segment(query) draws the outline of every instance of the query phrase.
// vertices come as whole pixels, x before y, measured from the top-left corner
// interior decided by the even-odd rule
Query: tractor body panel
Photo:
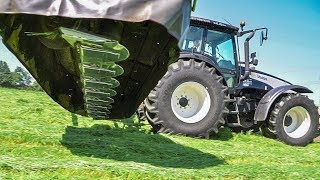
[[[282,79],[264,72],[252,69],[250,74],[248,78],[246,80],[240,81],[239,85],[237,87],[237,94],[245,90],[252,89],[260,91],[265,93],[275,88],[280,86],[291,85],[291,83],[286,81]],[[244,67],[241,66],[240,68],[241,74],[242,75],[244,75]]]

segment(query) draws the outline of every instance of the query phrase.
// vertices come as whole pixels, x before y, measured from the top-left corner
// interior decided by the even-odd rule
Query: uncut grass
[[[218,135],[208,140],[204,139],[198,139],[180,136],[152,134],[149,125],[135,123],[135,117],[116,122],[110,121],[97,121],[72,114],[59,106],[44,93],[0,88],[0,178],[45,179],[67,179],[71,178],[82,179],[92,178],[133,179],[190,179],[233,178],[320,178],[320,143],[313,143],[305,147],[292,147],[277,141],[265,138],[258,134],[235,134],[226,129],[222,129]]]

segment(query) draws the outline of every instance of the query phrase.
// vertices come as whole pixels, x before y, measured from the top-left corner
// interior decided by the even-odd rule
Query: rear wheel
[[[200,63],[193,60],[186,61],[180,60],[172,65],[171,64],[165,76],[160,80],[158,84],[145,101],[146,109],[146,116],[153,127],[155,131],[176,134],[182,134],[200,137],[208,137],[212,132],[217,133],[220,125],[224,123],[223,115],[224,105],[224,100],[226,95],[227,87],[222,84],[223,77],[217,75],[215,69],[209,67],[203,62]]]
[[[290,145],[304,146],[311,142],[316,135],[319,124],[319,117],[317,109],[312,100],[306,97],[299,94],[291,94],[282,98],[275,106],[271,113],[270,118],[264,130],[264,135],[273,138],[277,139],[286,143]]]
[[[137,110],[136,109],[136,113],[138,117],[139,122],[144,121],[145,121],[146,117],[145,110],[146,112],[145,107],[145,105],[143,101],[139,106]]]

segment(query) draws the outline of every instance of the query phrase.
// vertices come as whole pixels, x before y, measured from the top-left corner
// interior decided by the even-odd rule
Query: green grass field
[[[265,138],[258,134],[235,134],[226,129],[221,129],[221,133],[209,140],[192,138],[180,136],[152,134],[149,125],[133,123],[135,118],[115,122],[111,121],[93,121],[92,119],[74,115],[60,107],[43,92],[24,91],[0,88],[0,179],[92,179],[96,178],[111,179],[203,179],[222,178],[231,179],[236,178],[291,179],[320,178],[320,143],[313,143],[305,147],[292,147],[277,141]]]

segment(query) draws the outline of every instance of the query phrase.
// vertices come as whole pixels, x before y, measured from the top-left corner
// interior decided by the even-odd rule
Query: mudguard
[[[303,86],[297,85],[286,85],[284,86],[280,86],[273,89],[266,93],[260,101],[256,109],[254,117],[255,122],[258,121],[265,121],[268,115],[270,108],[274,102],[281,94],[286,93],[292,91],[296,93],[313,93],[311,90]]]
[[[203,55],[194,53],[190,53],[180,52],[179,59],[194,59],[200,61],[202,61],[210,65],[216,69],[218,70],[218,74],[220,75],[222,74],[221,71],[220,67],[209,58]]]

